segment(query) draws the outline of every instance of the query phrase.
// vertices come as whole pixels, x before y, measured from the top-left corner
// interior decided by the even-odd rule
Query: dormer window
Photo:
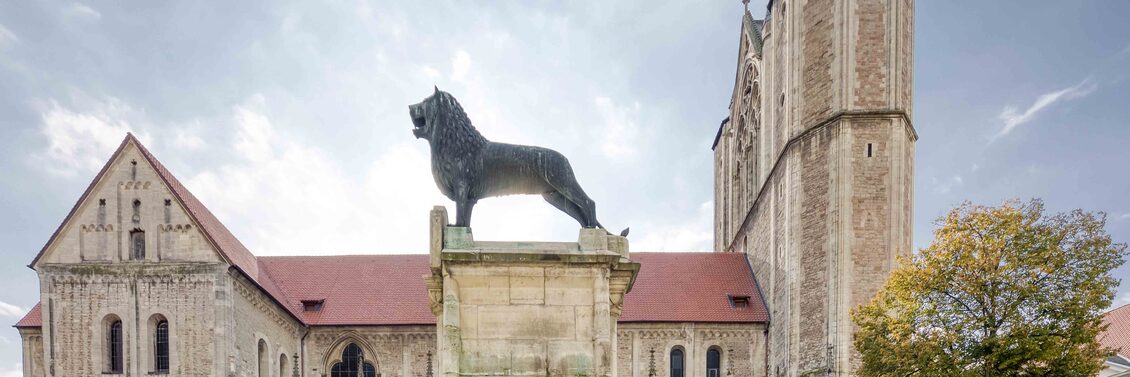
[[[730,295],[729,300],[732,308],[739,309],[749,308],[750,296],[744,296]]]
[[[303,312],[317,312],[321,311],[324,303],[323,298],[318,300],[301,300],[303,307]]]

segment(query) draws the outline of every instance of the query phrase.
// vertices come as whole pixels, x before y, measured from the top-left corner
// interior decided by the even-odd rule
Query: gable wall
[[[101,178],[67,224],[63,226],[56,240],[37,264],[94,262],[98,263],[130,261],[130,231],[139,229],[145,232],[145,261],[220,262],[220,258],[157,174],[133,144],[129,144]],[[136,200],[141,202],[136,223],[132,203]],[[100,200],[106,200],[104,205],[99,204]]]

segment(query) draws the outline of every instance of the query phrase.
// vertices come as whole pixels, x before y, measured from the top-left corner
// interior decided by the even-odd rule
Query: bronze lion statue
[[[540,147],[508,144],[489,141],[477,131],[456,99],[450,94],[435,88],[434,93],[419,103],[408,106],[413,126],[413,133],[416,137],[426,139],[430,144],[432,173],[436,184],[443,194],[456,203],[456,226],[468,227],[474,205],[482,198],[510,195],[540,195],[548,202],[573,218],[586,228],[603,228],[596,218],[594,201],[587,196],[578,183],[567,158],[555,151]]]

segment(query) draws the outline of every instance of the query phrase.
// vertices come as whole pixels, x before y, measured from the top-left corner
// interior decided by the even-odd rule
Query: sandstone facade
[[[617,302],[572,305],[573,346],[590,343],[613,363],[610,375],[682,377],[850,375],[857,361],[851,348],[850,309],[873,296],[893,267],[896,257],[910,253],[914,130],[910,122],[913,2],[909,0],[774,0],[764,21],[744,15],[730,115],[720,128],[715,143],[715,249],[746,260],[725,262],[726,270],[716,260],[690,256],[652,257],[654,268],[677,266],[696,274],[649,273],[649,263],[642,263],[637,289],[648,293],[630,314],[632,292],[624,300],[624,316],[597,331],[578,331],[578,306],[619,317]],[[432,376],[441,372],[441,338],[430,311],[443,301],[442,286],[419,280],[436,261],[424,256],[396,268],[422,268],[409,284],[372,278],[359,290],[383,290],[380,301],[342,294],[327,302],[324,280],[343,279],[334,272],[357,263],[379,263],[364,258],[340,257],[330,269],[325,258],[256,258],[133,137],[129,135],[31,265],[40,276],[41,303],[17,325],[23,341],[25,376],[333,376],[346,365],[357,364],[367,376]],[[539,281],[544,291],[552,274],[544,267],[506,269],[508,302],[525,300],[531,308],[558,299],[528,288]],[[508,313],[490,313],[491,294],[477,296],[484,308],[466,311],[479,342],[522,337],[521,328],[507,328]],[[320,276],[295,282],[287,279],[305,272],[305,265],[321,265]],[[489,292],[491,278],[481,281]],[[512,278],[525,283],[509,287]]]
[[[25,376],[35,376],[333,376],[351,362],[363,367],[367,376],[432,376],[440,372],[441,349],[434,317],[429,314],[429,295],[422,277],[430,264],[428,255],[383,258],[361,256],[256,258],[130,134],[31,265],[41,277],[41,303],[17,324],[23,341]],[[642,366],[638,347],[687,350],[686,376],[706,375],[702,353],[713,350],[723,356],[721,366],[738,371],[756,370],[765,346],[760,296],[752,300],[756,308],[730,309],[719,290],[712,310],[730,313],[724,317],[698,316],[730,323],[649,323],[652,313],[635,313],[628,332],[618,332],[616,320],[627,284],[620,272],[587,268],[563,272],[534,263],[514,271],[506,268],[507,299],[530,305],[572,303],[570,311],[542,311],[572,330],[573,339],[552,344],[581,351],[587,344],[609,363],[602,370],[639,374]],[[473,341],[521,339],[523,329],[512,325],[513,313],[507,310],[492,312],[491,276],[480,276],[486,291],[461,295],[470,302],[482,304],[463,314],[478,319],[466,328],[480,338]],[[626,240],[590,230],[592,237],[582,237],[579,248],[626,249]],[[724,277],[748,282],[748,287],[723,290],[749,298],[753,279],[738,268]],[[322,284],[345,278],[334,273],[351,267],[355,286],[334,294],[335,284]],[[615,357],[620,333],[635,340],[624,346],[629,356]],[[456,278],[475,292],[474,274]],[[603,316],[603,321],[583,321],[585,311],[580,309]],[[384,276],[357,276],[364,271],[383,271]],[[543,358],[569,352],[545,349]],[[315,270],[320,276],[299,276]],[[574,367],[583,374],[597,371]],[[385,300],[365,300],[375,295]],[[648,279],[662,279],[658,272]],[[588,291],[587,300],[577,295]]]
[[[770,311],[768,368],[773,376],[850,375],[858,361],[852,349],[850,309],[869,300],[888,277],[897,257],[911,253],[911,218],[915,132],[910,122],[913,0],[880,1],[774,0],[764,21],[753,20],[748,12],[743,23],[737,74],[729,118],[721,125],[715,144],[715,250],[747,253]]]
[[[443,245],[431,250],[432,274],[425,278],[436,316],[441,375],[449,377],[506,375],[521,376],[616,376],[616,333],[625,293],[630,290],[640,266],[629,259],[627,239],[599,229],[581,229],[578,242],[475,242],[470,228],[449,227],[445,208],[437,207],[431,214],[433,245]]]
[[[679,323],[626,323],[620,325],[617,335],[618,347],[618,377],[671,377],[671,351],[678,350],[684,351],[686,368],[684,377],[713,377],[707,367],[707,354],[713,350],[719,352],[720,360],[717,376],[766,376],[765,364],[766,350],[765,336],[766,324]]]

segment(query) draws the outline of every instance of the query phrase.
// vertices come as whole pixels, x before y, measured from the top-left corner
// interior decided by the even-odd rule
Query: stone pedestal
[[[596,229],[581,229],[578,242],[486,242],[474,240],[470,228],[448,227],[446,209],[436,206],[431,215],[431,274],[425,277],[433,312],[437,318],[438,373],[444,377],[473,376],[616,376],[616,327],[624,294],[630,290],[640,265],[629,260],[627,239]]]

